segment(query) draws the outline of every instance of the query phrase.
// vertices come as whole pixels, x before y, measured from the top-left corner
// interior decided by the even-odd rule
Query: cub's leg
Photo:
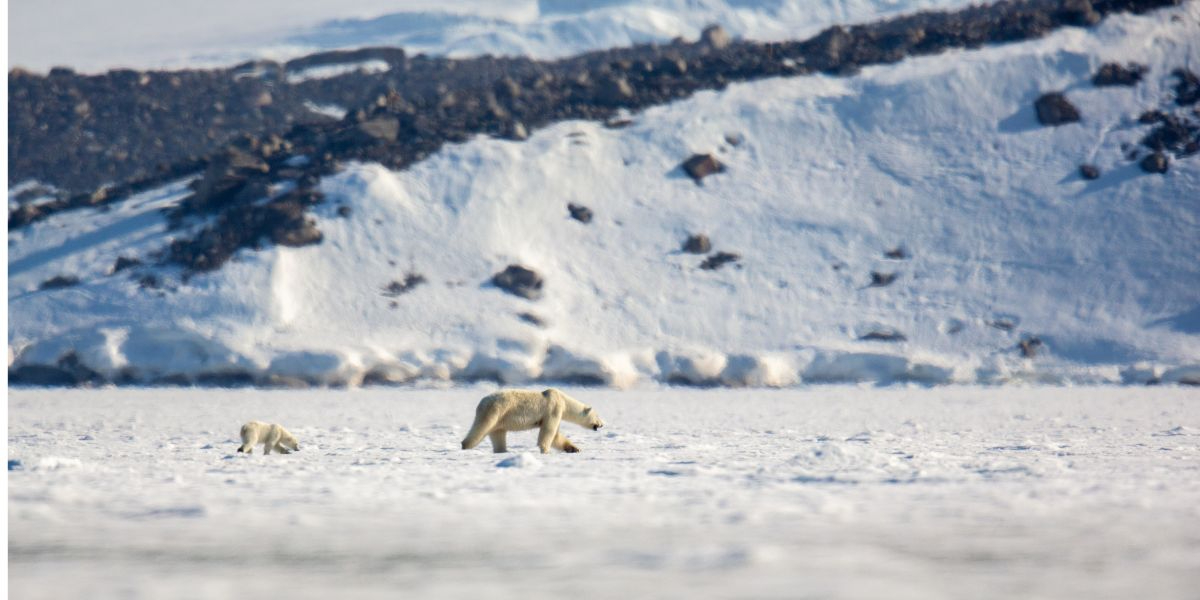
[[[552,414],[543,420],[539,433],[538,440],[538,446],[542,454],[549,453],[550,446],[558,432],[561,420],[561,414]]]
[[[502,429],[495,429],[489,435],[494,453],[502,453],[506,452],[506,431]]]
[[[253,445],[258,441],[255,436],[251,434],[249,427],[243,426],[240,433],[243,444],[236,450],[240,453],[252,454]]]
[[[488,435],[498,422],[498,416],[491,414],[483,414],[477,413],[475,420],[469,432],[462,442],[462,450],[471,449],[478,445],[486,435]]]
[[[272,449],[278,446],[281,435],[278,431],[267,433],[267,438],[264,442],[264,454],[269,455]]]
[[[574,453],[579,452],[579,448],[574,445],[560,432],[556,434],[551,445],[553,448],[561,450],[568,453]]]

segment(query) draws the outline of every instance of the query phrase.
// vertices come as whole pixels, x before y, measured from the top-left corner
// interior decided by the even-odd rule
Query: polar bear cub
[[[238,452],[252,453],[253,446],[259,443],[263,444],[264,454],[269,455],[274,450],[285,455],[293,450],[298,451],[299,445],[298,440],[282,426],[277,424],[270,424],[257,421],[250,421],[242,426],[240,433],[243,444],[238,448]]]
[[[464,450],[473,448],[481,442],[484,436],[490,437],[494,453],[506,452],[506,432],[539,428],[538,447],[542,453],[548,453],[551,447],[572,453],[580,451],[559,430],[560,422],[564,420],[596,431],[605,424],[592,408],[572,398],[558,389],[550,388],[541,392],[526,390],[502,390],[484,397],[478,404],[473,425],[461,444]]]

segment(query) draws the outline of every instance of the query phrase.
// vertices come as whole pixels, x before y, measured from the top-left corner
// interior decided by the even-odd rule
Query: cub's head
[[[604,426],[604,422],[590,406],[584,404],[555,388],[549,388],[542,393],[545,397],[553,399],[561,399],[564,407],[563,419],[577,424],[583,427],[597,430]]]
[[[280,435],[279,444],[284,447],[298,452],[300,450],[297,438],[289,432],[285,431]]]

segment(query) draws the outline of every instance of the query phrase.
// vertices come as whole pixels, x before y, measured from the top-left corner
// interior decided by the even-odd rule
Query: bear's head
[[[557,398],[562,400],[564,408],[563,419],[577,424],[583,427],[597,430],[604,426],[604,422],[590,406],[584,404],[555,388],[549,388],[542,393],[549,398]]]
[[[278,444],[291,450],[296,451],[300,450],[297,438],[289,432],[285,431],[282,432]]]

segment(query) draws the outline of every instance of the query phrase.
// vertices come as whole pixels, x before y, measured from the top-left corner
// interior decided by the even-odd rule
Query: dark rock
[[[585,206],[569,203],[568,208],[571,218],[572,218],[582,223],[590,223],[593,218],[593,213],[591,209]]]
[[[245,371],[234,370],[230,371],[205,372],[195,376],[194,385],[205,387],[236,388],[241,388],[254,386],[261,383],[255,375]]]
[[[997,319],[987,323],[992,327],[1001,331],[1010,332],[1015,329],[1016,325],[1013,321],[1006,319]]]
[[[543,294],[543,286],[544,282],[541,276],[532,270],[518,265],[509,265],[505,270],[493,276],[492,283],[506,292],[531,300],[539,300]]]
[[[8,459],[8,471],[12,471],[23,470],[24,468],[22,461],[19,459]]]
[[[861,341],[903,342],[907,340],[905,335],[894,330],[874,330],[857,338]]]
[[[1164,121],[1169,117],[1165,113],[1159,110],[1148,110],[1139,115],[1138,122],[1142,124],[1152,124]]]
[[[609,75],[601,79],[597,85],[595,99],[603,105],[614,106],[622,106],[627,104],[634,95],[634,90],[625,77],[618,75]]]
[[[143,289],[161,289],[161,281],[155,274],[148,274],[139,278],[138,281],[139,287]]]
[[[898,276],[898,273],[883,273],[875,271],[870,272],[871,281],[868,287],[882,287],[890,285],[895,282]]]
[[[1174,88],[1176,105],[1184,106],[1191,105],[1200,102],[1200,76],[1186,68],[1177,68],[1171,74],[1178,80]]]
[[[1042,125],[1055,126],[1080,121],[1080,115],[1077,109],[1066,98],[1062,93],[1045,93],[1034,102],[1038,120]]]
[[[402,295],[411,291],[418,286],[427,282],[426,278],[421,274],[409,272],[402,281],[392,281],[382,288],[384,297],[396,297]]]
[[[745,138],[743,134],[739,133],[728,133],[724,135],[724,140],[731,146],[735,147],[740,146],[744,142]]]
[[[42,282],[39,286],[39,290],[50,290],[70,287],[78,285],[81,281],[78,277],[71,275],[58,275]]]
[[[693,234],[686,239],[682,247],[682,251],[694,254],[705,254],[711,251],[712,247],[711,243],[707,235],[703,234]]]
[[[1095,86],[1134,86],[1141,81],[1143,77],[1148,71],[1148,67],[1135,63],[1130,63],[1124,67],[1116,63],[1105,63],[1093,76],[1092,81]]]
[[[14,385],[67,387],[74,386],[80,383],[72,372],[58,367],[41,365],[23,365],[9,371],[9,384]]]
[[[898,260],[907,260],[910,256],[907,251],[903,246],[899,246],[892,249],[890,249],[884,252],[884,257],[889,259]]]
[[[336,214],[340,217],[347,218],[352,214],[352,210],[350,206],[346,205],[342,205],[337,208]]]
[[[695,154],[682,163],[682,167],[686,173],[698,183],[706,176],[724,171],[724,165],[717,160],[712,154]]]
[[[1018,347],[1023,357],[1028,358],[1032,358],[1036,356],[1043,344],[1042,340],[1035,336],[1031,336],[1022,339],[1018,344]]]
[[[123,270],[133,267],[141,265],[142,261],[136,258],[132,258],[121,256],[119,256],[115,262],[109,274],[114,274]]]
[[[1189,119],[1183,116],[1169,115],[1163,115],[1158,124],[1139,142],[1144,146],[1157,152],[1171,152],[1178,156],[1188,154],[1186,146],[1190,143],[1200,142],[1200,121]]]
[[[735,262],[740,260],[740,255],[733,253],[722,251],[714,254],[708,257],[701,263],[700,268],[704,270],[716,270],[728,263]]]
[[[369,137],[389,142],[395,142],[400,129],[399,123],[395,118],[383,116],[374,118],[358,124],[358,129]]]
[[[1169,163],[1165,154],[1161,152],[1155,152],[1148,155],[1139,163],[1142,170],[1148,173],[1152,173],[1165,174],[1169,168]]]
[[[728,33],[719,25],[714,24],[707,27],[702,31],[700,38],[701,43],[715,50],[721,50],[726,48],[731,44],[732,40]]]
[[[604,126],[609,129],[623,129],[633,124],[633,120],[626,118],[616,118],[605,121]]]
[[[527,312],[518,313],[517,317],[524,322],[539,327],[544,327],[546,324],[543,319],[532,313]]]
[[[1079,167],[1081,177],[1086,180],[1094,180],[1100,177],[1101,173],[1098,167],[1090,164],[1084,164]]]

